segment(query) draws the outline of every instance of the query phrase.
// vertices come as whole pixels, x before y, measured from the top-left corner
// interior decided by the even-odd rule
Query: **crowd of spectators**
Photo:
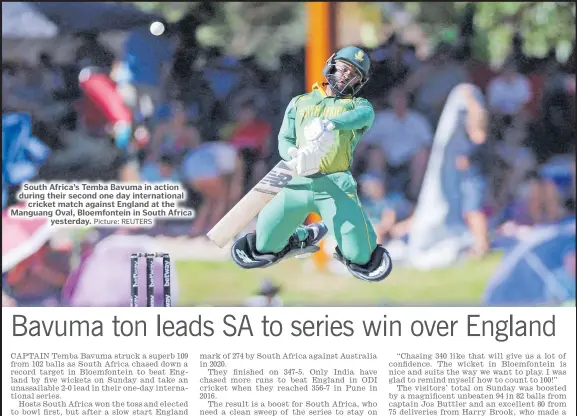
[[[488,110],[488,130],[482,144],[471,154],[457,155],[454,164],[465,174],[468,191],[463,210],[477,213],[483,217],[479,222],[481,230],[472,230],[479,241],[477,254],[485,254],[490,248],[489,234],[492,230],[511,229],[502,225],[532,225],[555,222],[575,212],[575,57],[574,52],[565,64],[558,63],[553,49],[543,58],[528,57],[522,51],[522,38],[517,34],[513,39],[509,55],[501,67],[496,70],[474,58],[469,39],[465,37],[452,44],[440,41],[430,58],[423,62],[416,59],[413,46],[402,44],[394,37],[371,53],[376,68],[366,90],[376,107],[376,116],[373,128],[365,136],[358,148],[356,174],[370,173],[359,178],[367,198],[366,207],[383,206],[374,220],[382,239],[395,238],[406,234],[410,226],[411,208],[415,204],[423,178],[435,130],[449,93],[459,84],[472,83],[482,90]],[[375,177],[379,177],[379,200],[375,201]]]
[[[71,155],[46,164],[39,176],[54,179],[113,179],[181,182],[190,189],[190,204],[197,208],[197,216],[187,229],[190,238],[204,235],[278,159],[276,136],[287,101],[304,90],[304,49],[281,57],[278,69],[263,69],[252,57],[241,59],[223,54],[218,48],[203,48],[185,30],[174,36],[153,36],[146,27],[129,32],[122,53],[113,53],[92,34],[85,35],[72,63],[57,66],[48,54],[41,55],[35,68],[12,62],[3,62],[3,112],[31,112],[35,121],[35,134],[53,149],[53,154]],[[555,51],[540,59],[524,56],[519,37],[515,37],[509,57],[499,71],[475,59],[467,38],[452,44],[441,42],[427,60],[418,59],[414,47],[403,43],[395,35],[370,52],[373,66],[371,79],[362,92],[375,106],[375,123],[357,147],[353,169],[359,180],[361,198],[382,242],[406,236],[425,172],[437,122],[449,93],[458,85],[469,81],[483,90],[489,110],[489,132],[485,141],[483,157],[462,156],[455,160],[456,166],[487,186],[473,187],[478,207],[492,227],[512,222],[529,225],[556,221],[574,210],[575,168],[575,54],[564,65],[555,60]],[[126,120],[100,108],[78,81],[83,70],[88,78],[103,75],[114,90],[106,99],[119,102],[130,111],[127,140]],[[480,255],[489,249],[481,246]]]

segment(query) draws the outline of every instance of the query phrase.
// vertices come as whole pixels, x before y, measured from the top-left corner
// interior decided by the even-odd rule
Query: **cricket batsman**
[[[317,244],[330,232],[334,234],[337,243],[335,258],[344,264],[355,277],[364,281],[375,282],[384,280],[392,271],[392,264],[388,252],[376,242],[376,235],[362,207],[357,194],[357,184],[350,171],[355,148],[362,136],[372,125],[374,118],[374,109],[366,99],[356,96],[369,79],[370,59],[362,49],[352,46],[347,46],[331,56],[327,61],[323,72],[326,82],[321,85],[315,84],[311,92],[294,97],[287,107],[278,137],[279,153],[293,171],[293,179],[259,214],[255,233],[250,233],[234,242],[231,252],[234,261],[242,268],[258,268],[271,266],[284,259],[319,251]],[[319,214],[324,220],[307,226],[302,225],[308,215],[313,212]]]

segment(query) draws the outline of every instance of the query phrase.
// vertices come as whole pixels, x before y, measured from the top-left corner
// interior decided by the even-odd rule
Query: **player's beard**
[[[355,92],[355,87],[359,84],[360,80],[359,76],[354,75],[349,77],[344,77],[338,72],[335,73],[328,76],[333,78],[329,80],[329,84],[334,87],[337,91],[333,91],[343,95],[353,95]]]

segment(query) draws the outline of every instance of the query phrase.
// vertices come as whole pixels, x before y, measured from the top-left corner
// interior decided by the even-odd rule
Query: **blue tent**
[[[51,38],[59,35],[74,34],[85,32],[99,32],[115,30],[128,30],[140,26],[146,26],[157,20],[163,21],[161,16],[147,13],[128,3],[110,2],[2,2],[2,39],[28,39]]]
[[[45,162],[50,153],[50,149],[42,142],[38,139],[32,136],[32,126],[31,117],[27,114],[16,113],[2,115],[2,179],[3,207],[5,207],[8,197],[7,187],[10,185],[18,185],[33,178],[37,175],[39,167]]]
[[[562,304],[575,299],[575,249],[576,245],[575,216],[556,224],[537,228],[516,245],[511,251],[506,254],[500,266],[488,284],[484,297],[484,304],[488,306],[520,306]]]

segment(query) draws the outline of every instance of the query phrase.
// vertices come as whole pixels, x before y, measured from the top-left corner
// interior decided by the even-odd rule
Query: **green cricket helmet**
[[[328,59],[324,68],[323,73],[332,91],[338,96],[356,95],[369,79],[370,63],[370,59],[366,52],[355,46],[348,46],[339,50]],[[350,72],[345,71],[338,62],[344,63],[356,69],[356,71]]]

